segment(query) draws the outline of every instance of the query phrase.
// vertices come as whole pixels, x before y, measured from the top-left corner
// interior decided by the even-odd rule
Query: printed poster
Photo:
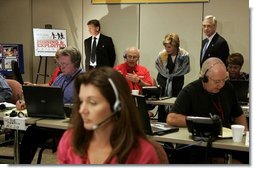
[[[49,56],[54,57],[57,50],[61,47],[66,47],[67,45],[67,43],[66,30],[54,29],[44,29],[34,28],[33,31],[34,42],[34,46],[35,56],[45,56],[45,57]]]

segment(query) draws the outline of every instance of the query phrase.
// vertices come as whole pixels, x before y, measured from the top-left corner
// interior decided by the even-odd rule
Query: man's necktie
[[[206,50],[207,49],[209,40],[206,38],[205,40],[205,44],[202,51],[201,61],[202,61],[205,54]]]
[[[93,44],[92,43],[91,57],[91,62],[94,63],[95,61],[96,45],[96,37],[94,37]]]

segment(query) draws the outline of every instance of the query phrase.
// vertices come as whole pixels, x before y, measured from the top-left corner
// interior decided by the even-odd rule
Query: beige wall
[[[24,44],[25,68],[24,80],[35,81],[39,58],[34,56],[33,45],[32,28],[44,28],[44,24],[52,24],[54,29],[67,29],[67,37],[68,45],[72,45],[78,47],[84,54],[83,40],[89,36],[86,25],[88,20],[95,18],[101,20],[102,32],[112,37],[115,44],[117,57],[116,64],[123,61],[122,55],[125,48],[129,46],[138,46],[141,50],[141,64],[147,66],[153,76],[156,77],[157,72],[154,66],[154,61],[159,51],[163,48],[162,41],[164,35],[170,32],[175,32],[179,34],[182,47],[189,51],[191,59],[191,71],[186,77],[185,85],[198,77],[199,69],[199,57],[202,35],[201,23],[203,15],[212,14],[216,16],[218,20],[218,32],[227,39],[231,52],[239,52],[243,54],[245,58],[245,62],[243,70],[249,72],[249,57],[250,53],[249,40],[249,13],[248,0],[210,0],[209,3],[192,3],[148,4],[99,5],[91,5],[91,0],[0,0],[2,9],[0,12],[1,23],[0,34],[0,42],[11,43],[20,43]],[[48,62],[48,73],[51,73],[54,67],[51,57]],[[40,83],[44,79],[40,76]],[[45,68],[41,67],[41,71]]]

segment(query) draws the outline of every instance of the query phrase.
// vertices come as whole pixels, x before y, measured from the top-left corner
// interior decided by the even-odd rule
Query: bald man
[[[184,127],[186,126],[186,117],[191,116],[210,117],[210,114],[220,116],[222,120],[223,126],[230,128],[230,124],[239,124],[244,125],[246,130],[248,130],[246,118],[237,100],[235,92],[232,85],[227,81],[229,77],[228,73],[224,64],[219,58],[212,57],[207,59],[203,64],[201,69],[200,78],[197,80],[189,84],[181,90],[173,107],[169,113],[167,117],[167,123],[170,125]],[[180,163],[200,163],[207,162],[205,158],[206,156],[206,152],[205,148],[190,146],[189,148],[185,148],[183,153],[176,158],[183,160],[185,157],[185,161],[181,161]],[[220,157],[224,157],[224,150],[217,153],[219,150],[214,153]],[[246,161],[248,157],[248,152],[246,157],[245,159]],[[244,155],[239,156],[244,158]],[[240,161],[242,159],[236,158]],[[215,151],[213,148],[213,154]]]
[[[139,63],[140,55],[140,51],[138,48],[134,47],[129,47],[125,50],[124,54],[124,58],[125,62],[121,64],[115,66],[114,69],[117,70],[122,73],[123,76],[125,76],[131,90],[135,89],[138,90],[139,90],[140,95],[142,92],[142,87],[147,86],[152,86],[153,84],[153,79],[150,74],[150,73],[146,67],[142,66]]]
[[[247,121],[245,116],[237,100],[235,93],[231,84],[227,81],[229,77],[228,73],[224,64],[219,58],[212,57],[206,60],[203,65],[201,71],[201,78],[193,82],[188,85],[180,92],[174,105],[171,111],[167,117],[167,123],[171,125],[180,126],[186,126],[186,116],[193,116],[210,117],[210,113],[213,115],[219,115],[223,122],[223,127],[230,127],[231,124],[235,123],[243,125],[248,129],[247,125]]]

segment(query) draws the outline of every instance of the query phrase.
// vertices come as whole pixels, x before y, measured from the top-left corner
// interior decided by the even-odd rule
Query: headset
[[[112,87],[115,94],[115,98],[116,98],[115,102],[113,106],[113,113],[116,113],[121,111],[121,102],[120,101],[118,92],[116,87],[112,79],[110,78],[108,78],[108,80],[111,86]]]
[[[96,130],[99,127],[107,122],[114,116],[118,114],[121,110],[121,101],[120,103],[118,92],[116,87],[112,79],[110,78],[108,78],[108,80],[115,94],[115,98],[116,98],[115,102],[113,106],[113,113],[98,123],[93,125],[91,128],[92,130]]]
[[[0,104],[0,110],[5,110],[6,109],[6,105],[4,104]]]
[[[126,59],[127,59],[127,56],[125,52],[124,51],[123,58]]]
[[[206,75],[209,70],[216,65],[221,63],[223,62],[217,62],[213,64],[207,69],[206,70],[203,76],[202,78],[201,76],[202,82],[207,83],[208,81],[208,76]]]
[[[20,111],[18,112],[14,110],[10,112],[12,113],[9,114],[9,117],[15,117],[24,118],[28,116],[24,113]]]

